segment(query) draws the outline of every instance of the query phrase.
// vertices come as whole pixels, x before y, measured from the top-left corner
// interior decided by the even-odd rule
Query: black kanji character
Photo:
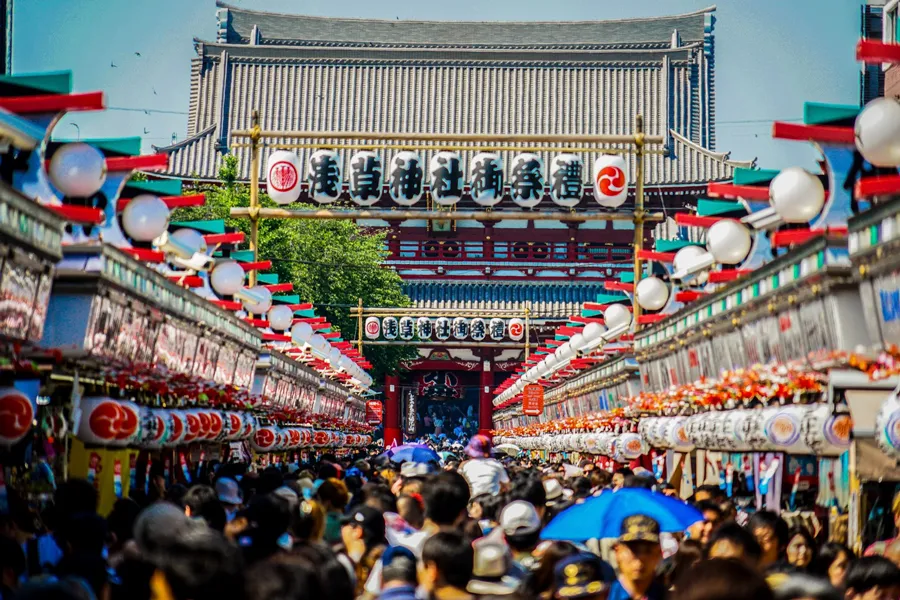
[[[311,165],[313,168],[310,179],[312,195],[322,195],[335,198],[339,195],[338,188],[340,175],[338,162],[333,155],[323,153],[311,159]]]
[[[442,156],[438,156],[436,160],[441,166],[432,172],[433,178],[433,187],[432,192],[437,198],[460,197],[462,194],[462,172],[459,159]]]
[[[573,160],[557,159],[556,164],[561,168],[554,171],[553,176],[552,190],[556,197],[562,199],[569,199],[580,198],[582,194],[582,186],[583,166],[581,162]]]
[[[380,161],[377,156],[367,155],[359,155],[351,164],[351,178],[352,188],[355,196],[363,200],[368,200],[371,198],[379,197],[381,193],[381,181],[382,171]]]
[[[503,178],[503,174],[502,169],[495,158],[489,157],[483,157],[482,160],[475,163],[472,174],[472,188],[471,193],[473,198],[478,198],[490,192],[493,192],[492,197],[497,198],[502,194]]]
[[[404,159],[400,158],[395,161],[396,167],[392,173],[391,187],[394,197],[411,200],[421,193],[423,175],[423,171],[420,162],[417,158]]]
[[[543,180],[539,160],[536,158],[518,157],[518,160],[511,174],[511,180],[510,184],[516,196],[524,200],[538,199],[543,196]]]

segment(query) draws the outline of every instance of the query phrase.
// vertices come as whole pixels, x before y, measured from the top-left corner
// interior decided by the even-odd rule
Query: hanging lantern
[[[225,434],[224,428],[225,426],[224,418],[222,412],[217,410],[208,410],[207,412],[209,419],[209,430],[207,438],[212,441],[221,441]]]
[[[628,188],[627,167],[624,158],[618,155],[604,155],[597,158],[594,164],[593,176],[594,188],[594,197],[598,204],[607,208],[616,208],[624,204],[628,196]]]
[[[803,446],[801,425],[805,406],[799,405],[787,405],[762,409],[765,416],[765,432],[766,438],[773,450],[790,453],[799,453]]]
[[[736,265],[745,260],[751,250],[752,242],[750,233],[748,228],[739,222],[731,219],[716,221],[707,231],[707,249],[713,256],[718,264],[729,265]]]
[[[233,441],[239,438],[243,428],[243,421],[240,414],[235,412],[226,412],[224,427],[225,434],[224,441]]]
[[[632,314],[624,304],[610,304],[603,313],[605,322],[607,329],[615,329],[622,326],[630,326],[632,319]]]
[[[497,318],[492,318],[489,322],[489,332],[490,338],[494,341],[499,341],[504,339],[506,331],[506,325],[503,319]]]
[[[322,204],[332,203],[338,199],[342,191],[341,162],[338,153],[332,150],[320,149],[309,156],[307,170],[307,179],[309,183],[309,195],[316,201]]]
[[[251,446],[258,452],[270,452],[276,448],[278,441],[278,432],[276,428],[272,426],[265,426],[257,429],[251,439]]]
[[[412,317],[406,316],[399,319],[399,338],[406,341],[413,339],[415,332],[415,323]]]
[[[829,404],[807,405],[801,427],[804,443],[809,449],[810,453],[820,456],[839,456],[849,449],[852,439],[853,421],[846,407],[835,407]]]
[[[126,446],[138,436],[140,421],[138,406],[130,402],[120,401],[105,397],[82,398],[80,406],[81,414],[75,435],[86,444],[105,446],[121,447]]]
[[[458,340],[464,340],[469,336],[470,328],[468,320],[463,317],[456,317],[453,321],[452,329],[454,338]]]
[[[460,200],[463,192],[463,173],[461,161],[459,154],[455,152],[442,151],[435,154],[430,161],[430,167],[431,195],[435,202],[443,206],[452,206]]]
[[[179,410],[169,410],[168,414],[170,434],[164,445],[168,447],[172,447],[180,445],[188,435],[188,431],[187,420],[184,412]]]
[[[409,151],[401,151],[394,156],[392,161],[391,172],[388,179],[389,193],[394,202],[402,206],[414,206],[422,196],[423,176],[423,169],[421,157],[417,153]]]
[[[875,434],[878,445],[883,452],[894,460],[900,460],[900,400],[895,389],[883,403],[879,412],[876,418],[876,429]]]
[[[168,426],[170,420],[166,418],[166,411],[147,407],[140,408],[140,425],[139,429],[140,433],[137,440],[138,445],[143,448],[150,449],[156,449],[161,448],[168,438],[170,434]]]
[[[308,344],[314,332],[311,325],[305,322],[301,322],[294,325],[291,330],[291,336],[292,342],[298,346],[302,347]]]
[[[475,155],[470,162],[470,184],[472,200],[478,205],[488,207],[494,206],[502,200],[504,183],[503,168],[503,161],[498,153],[484,152]]]
[[[15,388],[9,387],[0,388],[0,446],[11,446],[24,438],[31,429],[34,418],[34,408],[29,398],[22,392]]]
[[[398,320],[394,317],[390,316],[382,319],[381,327],[383,337],[387,340],[395,340],[398,336]]]
[[[199,415],[196,411],[192,410],[182,411],[185,427],[185,434],[182,442],[185,444],[189,444],[198,440],[201,436],[201,426],[202,426]]]
[[[380,200],[382,189],[383,170],[380,156],[372,151],[364,150],[353,155],[350,162],[349,185],[349,194],[352,201],[358,205],[365,206],[371,206]]]
[[[483,318],[473,318],[470,323],[470,336],[473,341],[480,342],[484,340],[487,334],[487,326]]]
[[[257,422],[256,417],[249,413],[242,413],[241,416],[244,423],[243,429],[240,435],[240,439],[248,439],[252,436],[255,431],[257,427]]]
[[[433,332],[433,326],[430,319],[426,317],[419,317],[416,322],[416,337],[421,340],[426,340],[431,339]]]
[[[559,154],[552,159],[549,172],[550,178],[550,197],[555,204],[571,209],[580,203],[583,193],[584,164],[580,157],[574,154]]]
[[[544,195],[544,168],[543,161],[538,155],[531,153],[523,153],[516,156],[513,160],[510,175],[510,196],[517,205],[524,208],[533,208],[540,203]]]
[[[771,182],[769,188],[770,204],[775,210],[785,223],[807,223],[816,217],[823,208],[825,201],[825,190],[821,181],[818,177],[799,167],[790,167],[780,172]]]
[[[769,444],[766,438],[765,429],[765,424],[766,416],[763,410],[759,409],[754,409],[750,410],[745,410],[729,411],[736,414],[736,421],[734,429],[737,440],[737,446],[740,448],[746,448],[746,451],[761,451],[769,449]]]
[[[855,122],[855,135],[856,147],[865,159],[874,166],[891,168],[900,166],[900,105],[894,98],[880,97],[869,102],[858,115]]]
[[[364,328],[366,337],[371,340],[374,340],[379,338],[381,334],[381,322],[379,318],[375,317],[368,317],[365,321]]]
[[[669,298],[669,288],[662,280],[655,276],[651,276],[640,280],[635,289],[636,298],[639,305],[644,309],[648,311],[657,311],[664,308]]]
[[[76,142],[62,145],[56,151],[51,158],[48,169],[50,180],[56,189],[66,197],[77,198],[89,198],[98,192],[106,181],[107,173],[105,158],[101,151],[87,143]]]
[[[509,320],[507,328],[509,337],[511,340],[516,341],[522,340],[525,334],[525,329],[523,320],[518,318],[513,318]]]
[[[439,317],[435,322],[435,337],[439,340],[443,341],[449,339],[451,335],[451,329],[452,325],[450,319],[443,317]]]
[[[293,203],[299,198],[301,190],[300,177],[300,165],[298,156],[294,153],[282,150],[278,150],[269,155],[267,162],[266,175],[267,192],[270,198],[278,204],[285,205]]]
[[[150,194],[141,194],[130,200],[121,213],[122,226],[125,232],[132,240],[140,242],[150,242],[161,235],[168,227],[170,212],[164,201],[157,196]]]

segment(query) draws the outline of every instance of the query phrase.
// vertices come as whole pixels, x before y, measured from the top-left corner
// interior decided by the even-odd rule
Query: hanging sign
[[[484,340],[487,332],[487,327],[483,318],[473,318],[470,323],[470,336],[473,341],[479,342]]]
[[[523,388],[523,399],[522,404],[523,410],[523,414],[527,416],[538,416],[543,413],[544,405],[544,390],[542,386],[538,384],[529,384]]]
[[[458,317],[454,319],[452,328],[453,332],[453,336],[455,339],[462,340],[466,339],[469,335],[470,329],[469,321],[463,317]]]
[[[421,340],[427,340],[431,338],[433,333],[433,325],[430,319],[426,317],[419,317],[416,322],[416,336]]]
[[[524,324],[522,320],[517,318],[514,318],[509,320],[508,327],[508,332],[510,339],[516,341],[520,340],[524,337],[525,331]]]
[[[435,334],[438,340],[446,340],[450,338],[451,334],[451,320],[445,317],[439,317],[435,323]]]
[[[417,400],[415,392],[412,390],[408,390],[405,404],[406,426],[406,433],[410,436],[415,436],[417,428],[416,418],[417,414]]]
[[[399,321],[399,338],[406,341],[413,339],[415,332],[415,323],[411,316],[401,317]]]
[[[381,325],[382,333],[383,337],[387,340],[395,340],[398,336],[398,320],[394,317],[389,316],[384,318]]]
[[[489,322],[489,334],[492,340],[499,341],[503,339],[506,331],[506,324],[501,318],[492,318]]]
[[[376,400],[366,402],[365,414],[366,422],[371,425],[378,425],[382,423],[383,417],[383,406],[381,402]]]

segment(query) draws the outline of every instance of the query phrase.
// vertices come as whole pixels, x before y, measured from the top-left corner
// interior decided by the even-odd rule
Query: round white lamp
[[[105,159],[102,153],[96,148],[86,143],[77,142],[62,145],[52,156],[48,169],[49,177],[55,188],[67,197],[80,198],[90,197],[100,190],[105,182],[107,174]]]
[[[662,280],[654,276],[642,279],[638,283],[635,290],[636,297],[639,305],[646,310],[651,311],[656,311],[662,309],[666,304],[669,298],[669,288]]]
[[[167,205],[159,197],[149,194],[141,194],[128,202],[121,214],[123,227],[126,233],[132,240],[142,242],[150,242],[167,230],[170,212]]]
[[[266,313],[272,307],[272,294],[267,288],[260,286],[256,286],[250,289],[251,293],[258,295],[260,301],[254,301],[244,300],[244,307],[250,312],[256,315],[261,315]]]
[[[243,268],[235,261],[217,262],[210,275],[210,284],[218,296],[232,296],[242,288],[245,275]]]
[[[627,326],[631,324],[632,318],[631,312],[623,304],[612,304],[604,312],[604,318],[607,328],[612,329],[623,326]]]
[[[184,246],[192,255],[198,252],[205,252],[208,247],[202,234],[196,230],[191,228],[181,228],[170,234],[170,238],[179,244]]]
[[[786,223],[807,223],[818,215],[824,205],[825,199],[825,192],[824,187],[820,179],[802,168],[798,167],[790,167],[780,172],[770,183],[769,192],[771,205]]]
[[[855,135],[857,148],[864,158],[873,165],[879,167],[895,167],[900,166],[900,104],[892,98],[881,97],[870,101],[856,118],[855,127]]]
[[[299,346],[302,346],[308,343],[314,332],[311,326],[308,323],[303,322],[295,324],[291,331],[291,337],[293,342]]]
[[[606,331],[606,327],[599,323],[595,322],[592,322],[587,324],[582,332],[582,334],[588,343],[596,341]]]
[[[293,320],[293,312],[287,305],[278,305],[270,307],[267,316],[270,328],[276,331],[285,331],[290,328]]]
[[[746,226],[734,220],[726,219],[717,222],[710,227],[707,233],[707,248],[718,264],[729,265],[735,265],[742,262],[750,252],[752,243],[750,232]]]

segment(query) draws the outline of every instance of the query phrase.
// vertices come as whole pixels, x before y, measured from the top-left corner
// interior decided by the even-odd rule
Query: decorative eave
[[[674,130],[669,129],[669,132],[672,137],[679,142],[704,155],[735,168],[739,168],[752,169],[756,168],[756,157],[750,160],[742,161],[730,159],[731,152],[716,152],[708,149],[696,143],[681,135]]]

